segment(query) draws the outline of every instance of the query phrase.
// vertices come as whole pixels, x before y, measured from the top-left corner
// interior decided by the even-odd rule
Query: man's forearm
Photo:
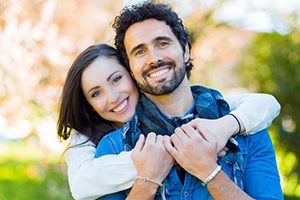
[[[249,200],[253,200],[253,199],[237,186],[222,170],[207,184],[207,188],[213,199],[218,200],[233,200],[238,199]]]

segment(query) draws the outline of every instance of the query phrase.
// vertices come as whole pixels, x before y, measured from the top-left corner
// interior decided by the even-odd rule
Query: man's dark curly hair
[[[112,26],[116,33],[115,40],[115,45],[117,50],[122,57],[125,63],[127,68],[129,69],[129,61],[126,52],[124,44],[124,40],[125,34],[128,28],[132,25],[138,22],[141,22],[148,19],[155,19],[160,21],[164,21],[170,27],[172,31],[179,41],[184,53],[185,52],[186,43],[191,51],[191,43],[190,43],[187,29],[184,26],[182,20],[172,9],[169,5],[165,4],[157,4],[150,2],[145,2],[147,3],[139,4],[123,8],[120,15],[116,17]],[[193,66],[191,58],[190,57],[186,65],[186,74],[189,79]]]

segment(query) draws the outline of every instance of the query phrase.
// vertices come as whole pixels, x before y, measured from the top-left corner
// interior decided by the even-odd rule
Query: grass
[[[53,155],[37,146],[36,144],[30,144],[29,142],[19,141],[15,141],[13,142],[0,142],[0,200],[10,200],[12,199],[17,200],[40,199],[45,199],[66,200],[73,199],[70,194],[67,180],[65,164],[59,164],[60,156]]]
[[[28,140],[30,141],[12,141],[8,142],[0,141],[0,200],[26,200],[30,199],[49,200],[69,200],[73,199],[69,190],[66,172],[66,165],[60,162],[61,155],[51,153],[47,150],[40,147],[37,142],[35,142]],[[295,191],[299,191],[300,186],[295,183],[291,183],[291,177],[285,179],[289,181],[284,184],[285,186],[283,190],[285,194],[283,199],[290,200],[294,200],[299,199],[299,192],[295,194]],[[285,162],[279,162],[281,171],[284,172],[283,165],[282,163],[287,163]],[[278,151],[277,154],[280,158],[279,161],[286,156],[281,155]],[[294,179],[298,180],[298,176]]]

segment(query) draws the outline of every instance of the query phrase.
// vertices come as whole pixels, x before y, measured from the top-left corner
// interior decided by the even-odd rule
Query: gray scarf
[[[188,122],[195,118],[216,119],[221,117],[229,113],[229,106],[222,96],[218,91],[208,88],[201,86],[192,86],[191,88],[195,101],[195,107],[190,114],[183,117],[174,117],[170,118],[162,113],[160,111],[146,96],[142,94],[136,110],[139,122],[136,122],[137,118],[133,118],[131,122],[129,130],[126,135],[125,139],[125,143],[133,148],[138,138],[138,135],[135,135],[135,127],[136,123],[140,129],[145,136],[150,132],[154,132],[161,135],[169,135],[173,134],[175,129],[183,124]],[[233,150],[237,151],[238,147],[229,140],[226,146]]]

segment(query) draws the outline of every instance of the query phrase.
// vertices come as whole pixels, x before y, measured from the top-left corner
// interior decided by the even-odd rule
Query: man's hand
[[[199,133],[194,127],[188,124],[184,124],[179,128],[175,129],[175,133],[172,135],[170,139],[166,138],[164,140],[164,144],[166,148],[178,163],[182,167],[189,173],[196,177],[202,181],[206,180],[209,175],[217,168],[217,144],[216,140],[210,133],[205,130],[203,130]],[[248,200],[253,199],[242,190],[221,170],[209,183],[207,186],[207,188],[213,199],[243,199]]]
[[[180,127],[175,129],[175,133],[171,137],[170,139],[166,138],[164,140],[164,144],[166,148],[173,157],[178,163],[182,167],[188,172],[196,177],[201,180],[205,180],[218,165],[216,161],[217,159],[217,143],[214,137],[209,134],[205,129],[200,133],[196,130],[191,125],[185,124]]]

